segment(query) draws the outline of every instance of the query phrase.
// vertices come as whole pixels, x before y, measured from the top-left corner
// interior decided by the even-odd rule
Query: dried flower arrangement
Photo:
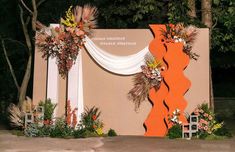
[[[169,24],[171,25],[166,25],[166,30],[162,30],[162,33],[165,38],[165,41],[168,42],[182,42],[184,46],[183,49],[184,52],[192,59],[197,60],[199,57],[199,55],[193,52],[192,51],[192,46],[196,38],[197,34],[197,28],[194,26],[192,25],[186,26],[185,27],[183,23],[179,23],[175,25]]]
[[[135,105],[135,110],[139,110],[138,109],[140,106],[141,102],[143,102],[148,96],[149,90],[154,87],[157,91],[159,89],[160,85],[162,79],[161,72],[164,68],[162,67],[160,62],[155,59],[151,54],[149,54],[145,56],[145,61],[146,65],[143,65],[141,66],[142,72],[139,73],[135,75],[134,80],[134,87],[129,91],[128,95],[129,99],[133,101]]]
[[[199,120],[198,128],[199,130],[199,136],[207,134],[213,134],[217,129],[218,131],[218,129],[223,127],[223,122],[219,123],[215,120],[215,114],[210,110],[212,109],[209,109],[207,104],[203,104],[199,106],[193,111],[193,114],[198,116]]]
[[[83,8],[79,6],[73,7],[71,6],[66,13],[65,18],[61,18],[60,25],[54,28],[52,27],[47,27],[43,26],[37,33],[36,42],[37,47],[39,48],[42,53],[42,57],[45,59],[48,59],[48,57],[56,57],[59,73],[62,77],[66,77],[73,64],[74,64],[77,58],[79,51],[83,46],[84,42],[83,38],[87,35],[92,35],[92,29],[96,28],[96,23],[97,9],[86,4]]]
[[[72,111],[71,107],[71,103],[69,99],[67,102],[66,115],[66,121],[67,125],[73,128],[76,128],[77,124],[77,117],[76,112],[78,109],[79,108],[74,108]]]

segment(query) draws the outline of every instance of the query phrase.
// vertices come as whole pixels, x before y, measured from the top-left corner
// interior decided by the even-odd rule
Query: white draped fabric
[[[67,97],[68,95],[68,100],[70,100],[71,108],[72,110],[76,108],[79,109],[76,111],[77,117],[78,115],[77,119],[78,123],[81,119],[81,114],[82,114],[84,110],[83,97],[83,83],[82,78],[83,80],[82,69],[82,52],[79,52],[79,54],[77,58],[75,63],[70,70],[68,76],[68,92]]]
[[[146,47],[138,52],[138,53],[126,56],[117,56],[109,53],[103,50],[94,44],[90,38],[86,36],[84,39],[85,41],[85,47],[87,51],[96,62],[101,66],[107,70],[113,73],[124,75],[131,75],[137,73],[141,71],[141,65],[143,65],[145,60],[145,55],[149,53],[148,47]],[[68,81],[68,90],[67,94],[68,96],[68,100],[70,100],[72,109],[78,108],[77,114],[78,122],[81,118],[81,114],[84,110],[83,93],[83,89],[82,56],[82,52],[80,52],[76,61],[72,68],[69,72]],[[58,98],[58,77],[59,73],[58,72],[58,68],[56,64],[56,58],[49,58],[48,63],[48,71],[47,94],[47,98],[51,98],[53,103],[58,104],[59,99]],[[59,25],[54,24],[50,27],[55,27]]]
[[[57,104],[56,108],[55,108],[53,116],[56,116],[57,111],[58,107],[58,91],[59,93],[58,89],[59,87],[58,80],[59,82],[59,76],[58,67],[56,63],[56,58],[51,58],[51,56],[48,60],[48,72],[47,76],[48,74],[47,81],[47,97],[45,98],[50,99],[51,99],[51,102],[55,104]]]
[[[94,44],[90,38],[86,36],[85,39],[85,47],[94,60],[102,67],[111,72],[118,74],[125,75],[129,75],[137,73],[141,71],[141,65],[144,65],[145,55],[149,53],[149,51],[148,47],[146,47],[142,50],[135,54],[130,55],[126,56],[118,56],[108,53],[100,48]]]
[[[46,95],[47,95],[46,97],[47,99],[51,99],[51,101],[53,104],[57,104],[56,108],[55,108],[53,116],[55,117],[57,113],[58,108],[58,104],[59,98],[58,100],[59,92],[59,82],[58,84],[59,80],[59,74],[58,67],[56,63],[56,58],[49,57],[48,61],[47,78],[47,91]],[[54,27],[59,26],[58,24],[51,24],[50,27]]]

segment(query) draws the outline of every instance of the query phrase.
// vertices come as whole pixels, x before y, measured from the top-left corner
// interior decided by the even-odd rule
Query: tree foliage
[[[212,57],[213,65],[216,67],[224,67],[229,68],[227,67],[235,66],[234,60],[235,54],[235,37],[234,33],[235,29],[235,1],[233,0],[214,0],[213,3],[213,13],[214,27],[212,30]]]

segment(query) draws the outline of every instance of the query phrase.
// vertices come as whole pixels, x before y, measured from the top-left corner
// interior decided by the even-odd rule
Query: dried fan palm
[[[24,100],[21,110],[23,111],[21,112],[28,113],[26,112],[31,112],[32,110],[32,102],[31,97],[30,99],[27,95],[26,97],[26,100]]]
[[[21,128],[21,130],[24,126],[24,119],[23,121],[24,115],[19,108],[19,107],[14,104],[10,104],[9,108],[8,106],[9,118],[11,127],[16,128]]]
[[[90,35],[91,34],[91,30],[97,27],[97,22],[96,20],[98,12],[96,7],[93,7],[89,5],[85,5],[83,9],[82,16],[83,29],[86,33],[86,34]]]
[[[83,8],[81,6],[77,6],[74,8],[74,12],[75,20],[77,23],[81,21],[82,14]]]
[[[199,55],[193,52],[192,51],[192,46],[196,38],[197,34],[197,28],[195,26],[191,25],[186,27],[181,31],[181,35],[185,35],[185,39],[184,37],[186,44],[185,43],[184,47],[183,51],[188,55],[189,55],[189,57],[195,60],[197,60],[199,57]]]
[[[135,75],[134,80],[134,88],[130,90],[128,94],[128,98],[134,102],[135,106],[135,110],[136,112],[139,108],[141,103],[147,98],[150,87],[150,83],[143,73],[137,73],[139,74]]]

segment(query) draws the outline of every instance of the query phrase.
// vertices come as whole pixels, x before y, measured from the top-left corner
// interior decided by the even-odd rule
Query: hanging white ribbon
[[[102,67],[111,72],[118,74],[125,75],[129,75],[141,72],[141,65],[144,65],[145,63],[145,55],[149,53],[149,51],[148,47],[146,47],[142,50],[135,54],[130,55],[126,56],[118,56],[108,53],[100,48],[94,44],[90,38],[86,36],[84,39],[85,41],[85,47],[94,60]]]

